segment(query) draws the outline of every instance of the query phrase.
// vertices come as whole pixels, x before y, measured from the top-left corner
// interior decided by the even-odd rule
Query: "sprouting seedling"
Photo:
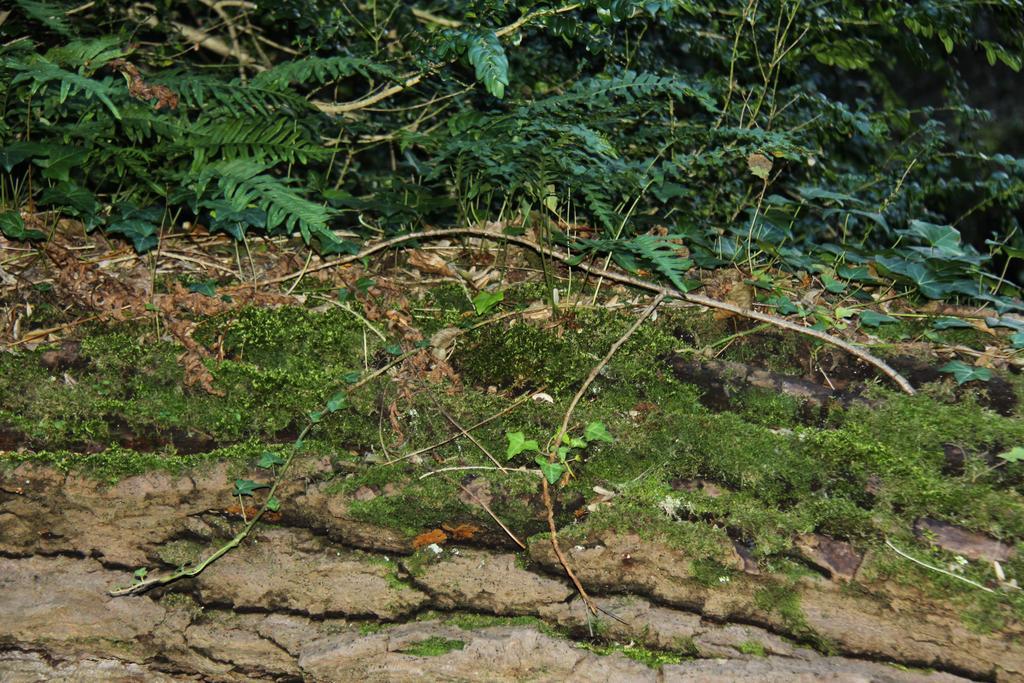
[[[554,451],[556,457],[552,459],[542,454],[537,440],[526,439],[524,432],[507,432],[508,447],[506,453],[508,460],[526,451],[536,451],[535,462],[539,467],[549,484],[553,485],[559,481],[566,472],[572,473],[570,462],[581,460],[581,452],[595,441],[613,442],[613,438],[602,421],[594,421],[587,425],[582,436],[571,436],[563,433],[558,445]]]

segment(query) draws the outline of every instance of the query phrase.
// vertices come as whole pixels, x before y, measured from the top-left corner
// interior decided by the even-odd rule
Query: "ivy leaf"
[[[958,318],[952,317],[945,317],[934,321],[932,327],[937,330],[942,330],[954,328],[972,328],[973,326],[968,322]]]
[[[852,267],[845,265],[841,265],[836,269],[837,275],[845,279],[858,282],[873,283],[875,279],[867,268],[863,266]]]
[[[481,81],[489,93],[499,99],[503,98],[505,87],[509,85],[509,78],[508,74],[509,62],[503,47],[495,32],[485,32],[469,38],[468,57],[471,64],[475,67],[477,80]]]
[[[196,283],[188,285],[188,292],[198,293],[208,297],[214,297],[216,292],[215,289],[215,282],[213,280]]]
[[[605,424],[599,421],[595,421],[588,424],[585,429],[584,436],[587,442],[600,441],[604,441],[609,443],[613,443],[614,439],[607,430]]]
[[[959,360],[948,363],[939,369],[941,372],[953,374],[959,385],[975,380],[980,381],[988,381],[991,377],[991,371],[986,368],[968,365]]]
[[[837,294],[842,293],[846,288],[846,284],[828,275],[822,275],[821,279],[827,291]]]
[[[279,511],[281,506],[280,501],[276,497],[272,496],[267,500],[266,505],[267,510],[274,512]]]
[[[270,484],[257,482],[247,479],[236,479],[235,481],[234,496],[252,496],[253,492],[258,489],[269,488]]]
[[[472,300],[477,315],[483,315],[489,311],[500,302],[504,300],[504,292],[502,291],[492,293],[484,291],[480,291]]]
[[[1022,332],[1017,332],[1011,335],[1010,339],[1014,349],[1024,349],[1024,331],[1020,331]]]
[[[508,443],[506,454],[508,460],[525,451],[539,451],[539,443],[535,440],[526,440],[524,432],[506,432]]]
[[[784,315],[794,314],[799,312],[798,308],[787,295],[779,295],[770,297],[764,303],[775,306],[779,314]]]
[[[277,453],[269,451],[264,451],[257,462],[257,466],[261,468],[268,469],[274,466],[284,464],[285,460],[280,457]]]
[[[1024,446],[1017,446],[1010,450],[999,454],[998,457],[1009,463],[1014,463],[1024,461]]]
[[[0,231],[6,237],[13,240],[25,240],[44,239],[45,235],[41,232],[36,230],[26,230],[24,221],[19,212],[15,210],[8,210],[0,214]]]
[[[362,374],[361,372],[357,371],[352,371],[346,373],[342,375],[342,380],[348,384],[354,384],[358,382]]]
[[[132,206],[128,206],[121,212],[121,216],[109,225],[106,230],[110,233],[121,234],[130,239],[138,253],[143,253],[155,247],[158,243],[159,223],[163,213],[162,209],[155,207],[150,207],[142,209]]]
[[[847,307],[837,307],[834,312],[835,317],[840,320],[852,317],[857,311],[853,308]]]
[[[133,572],[133,580],[136,582],[142,582],[147,577],[148,573],[148,569],[145,567],[140,567]]]
[[[326,406],[328,411],[333,413],[347,406],[347,393],[343,390],[339,390],[333,394],[327,402]]]
[[[903,276],[916,284],[920,292],[926,297],[932,299],[940,299],[951,291],[948,285],[940,281],[935,273],[926,265],[922,263],[899,258],[883,257],[877,257],[876,262],[890,272]]]
[[[315,424],[319,423],[322,419],[324,415],[324,411],[312,411],[308,413],[309,420]]]
[[[565,466],[558,462],[550,462],[542,455],[537,455],[535,460],[549,484],[553,485],[557,483],[566,470]]]
[[[939,225],[917,220],[911,220],[906,233],[919,237],[933,249],[937,251],[952,255],[959,255],[963,253],[961,246],[961,236],[958,230],[948,225]]]
[[[86,152],[70,147],[59,147],[55,146],[48,149],[48,156],[34,158],[34,163],[44,169],[42,175],[47,178],[66,182],[70,181],[69,173],[71,169],[80,166],[85,162]]]
[[[562,442],[567,445],[566,453],[569,448],[586,448],[588,442],[579,437],[571,437],[567,434],[562,434]]]
[[[897,323],[897,319],[891,316],[871,310],[864,310],[860,312],[859,317],[861,324],[868,327],[877,328],[882,324]]]

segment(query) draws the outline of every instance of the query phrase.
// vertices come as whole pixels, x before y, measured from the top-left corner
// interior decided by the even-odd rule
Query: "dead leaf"
[[[763,180],[767,180],[774,164],[769,157],[759,153],[752,153],[746,158],[748,168],[753,175]]]
[[[469,540],[477,536],[483,529],[477,525],[469,523],[465,523],[454,525],[450,525],[446,523],[442,525],[442,530],[447,533],[450,538],[457,541],[465,540]]]
[[[423,273],[428,273],[440,275],[447,277],[454,277],[455,275],[448,263],[438,255],[420,250],[413,250],[406,261],[409,265]]]
[[[417,550],[430,545],[443,543],[448,539],[448,535],[441,529],[433,529],[416,536],[411,543],[412,547]]]

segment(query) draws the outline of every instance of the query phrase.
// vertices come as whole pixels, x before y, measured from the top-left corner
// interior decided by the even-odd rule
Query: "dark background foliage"
[[[891,276],[929,298],[972,297],[1012,308],[1024,249],[1020,208],[1024,191],[1019,74],[1024,47],[1024,9],[1011,0],[989,2],[614,0],[576,2],[340,2],[288,0],[263,6],[202,0],[151,3],[97,2],[79,8],[35,0],[18,0],[1,14],[0,166],[5,171],[0,226],[10,238],[39,238],[17,209],[26,206],[54,209],[150,250],[173,221],[193,220],[244,240],[250,232],[296,232],[321,253],[352,252],[366,239],[424,227],[502,220],[535,228],[542,237],[610,253],[628,270],[644,266],[679,284],[689,268],[739,263],[753,275],[772,266],[852,282]],[[681,239],[689,253],[671,252]]]

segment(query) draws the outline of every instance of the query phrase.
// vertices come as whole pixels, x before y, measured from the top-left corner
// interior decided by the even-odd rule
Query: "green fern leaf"
[[[505,89],[509,84],[509,63],[503,47],[495,33],[492,31],[471,36],[468,43],[468,57],[471,64],[475,67],[477,79],[482,82],[489,93],[499,99],[503,98]]]
[[[250,207],[256,207],[266,212],[266,229],[271,230],[282,225],[289,231],[299,230],[305,242],[309,243],[312,237],[330,232],[327,224],[332,215],[330,210],[303,197],[283,180],[266,173],[270,166],[247,159],[238,159],[210,165],[200,173],[196,189],[201,196],[212,179],[217,179],[219,189],[234,211],[241,212]]]
[[[342,56],[334,57],[309,57],[282,62],[254,77],[251,83],[252,87],[278,90],[293,84],[314,84],[319,85],[350,76],[357,73],[366,77],[372,74],[395,80],[396,76],[391,68],[366,59]]]
[[[66,16],[66,10],[60,4],[33,0],[15,0],[18,6],[27,17],[40,23],[50,30],[64,36],[70,36],[72,32],[71,26]]]
[[[38,93],[50,84],[56,82],[59,86],[59,102],[63,103],[72,95],[83,93],[87,99],[94,97],[103,103],[115,119],[120,119],[120,111],[111,99],[113,91],[109,84],[88,78],[79,74],[68,71],[42,58],[38,58],[27,63],[15,60],[4,60],[1,66],[20,73],[11,80],[13,85],[31,80],[33,93]]]

